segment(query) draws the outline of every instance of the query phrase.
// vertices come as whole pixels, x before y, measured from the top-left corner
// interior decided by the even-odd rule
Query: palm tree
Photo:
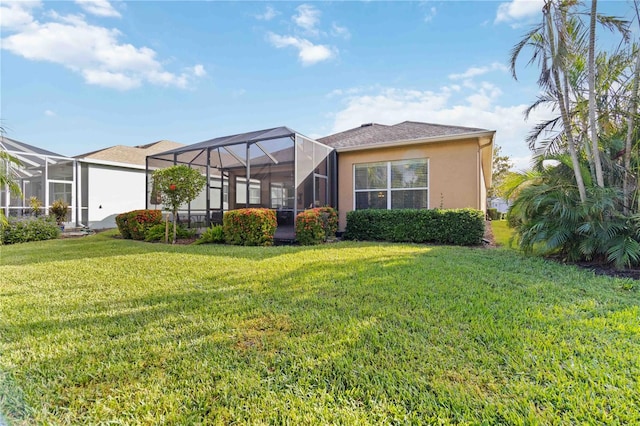
[[[624,161],[625,175],[623,183],[623,187],[624,205],[625,213],[629,213],[629,206],[632,204],[631,199],[631,180],[632,176],[631,169],[631,156],[635,119],[635,117],[638,113],[638,102],[640,78],[640,45],[632,46],[631,56],[635,55],[636,59],[632,82],[632,86],[629,107],[627,114],[627,132],[625,142],[625,150]],[[636,17],[640,26],[640,12],[637,0],[634,0],[634,4]],[[638,208],[640,211],[640,198]],[[640,179],[637,184],[640,185]]]
[[[569,93],[570,89],[566,70],[570,63],[570,59],[573,49],[571,31],[579,22],[573,17],[569,18],[569,9],[576,4],[575,0],[565,1],[545,0],[543,8],[543,19],[539,24],[533,27],[511,51],[510,66],[513,77],[517,79],[516,72],[516,62],[523,49],[528,46],[533,49],[533,54],[528,64],[537,61],[540,67],[540,74],[538,80],[540,86],[557,101],[557,105],[560,110],[562,123],[562,132],[570,154],[575,179],[582,203],[586,202],[586,188],[581,174],[577,148],[573,135],[573,127],[570,118]]]
[[[589,125],[591,132],[591,147],[592,157],[595,168],[596,180],[599,187],[604,187],[604,181],[598,141],[596,121],[595,79],[595,38],[596,30],[597,0],[592,0],[591,5],[589,36],[588,63],[589,113]]]

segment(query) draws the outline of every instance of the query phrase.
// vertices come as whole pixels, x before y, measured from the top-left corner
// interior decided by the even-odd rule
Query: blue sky
[[[285,125],[311,137],[320,137],[371,122],[390,124],[410,120],[475,127],[497,130],[496,141],[520,168],[526,166],[529,153],[523,139],[536,120],[548,113],[541,111],[525,123],[521,112],[537,95],[536,69],[526,68],[526,58],[520,61],[517,81],[512,79],[507,67],[510,49],[530,25],[539,19],[542,1],[300,2],[262,2],[77,0],[62,2],[1,2],[0,20],[2,31],[0,117],[9,137],[65,155],[75,155],[118,144],[138,145],[166,139],[188,144],[225,135]],[[630,1],[600,1],[601,13],[631,16]],[[601,43],[613,42],[613,38],[600,29]]]

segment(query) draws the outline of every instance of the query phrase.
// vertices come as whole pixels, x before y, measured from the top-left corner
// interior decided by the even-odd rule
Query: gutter
[[[101,160],[86,158],[81,158],[76,160],[81,163],[101,165],[112,166],[131,169],[142,170],[146,170],[146,166],[131,163],[127,163],[117,162],[105,160]]]

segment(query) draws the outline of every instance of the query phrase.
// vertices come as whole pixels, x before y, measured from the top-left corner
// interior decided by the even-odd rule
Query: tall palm
[[[545,0],[542,21],[528,32],[519,43],[515,45],[511,52],[510,64],[513,77],[516,78],[516,62],[523,49],[528,46],[534,50],[529,63],[537,61],[540,67],[539,85],[557,101],[557,105],[560,110],[564,137],[570,154],[575,179],[581,202],[586,202],[586,190],[580,169],[580,165],[576,143],[573,136],[573,127],[570,119],[569,90],[568,78],[566,72],[569,65],[573,47],[571,44],[570,25],[576,22],[573,18],[570,22],[569,9],[576,4],[575,0],[564,1],[550,0]]]
[[[625,150],[624,161],[625,177],[623,181],[624,207],[625,214],[628,214],[631,203],[631,193],[632,189],[631,180],[632,176],[631,167],[631,160],[633,137],[635,126],[635,117],[638,113],[638,97],[640,94],[638,93],[640,80],[640,48],[636,48],[636,61],[629,105],[627,124],[627,132],[625,140]]]
[[[625,209],[625,213],[628,213],[631,202],[631,196],[632,188],[631,181],[632,177],[631,168],[631,156],[635,119],[635,117],[638,113],[638,102],[640,78],[640,45],[636,45],[632,47],[632,56],[635,51],[636,62],[633,76],[631,93],[628,112],[627,113],[627,131],[625,143],[625,152],[624,159],[625,177],[623,183],[623,189]],[[637,0],[634,0],[634,5],[637,22],[640,26],[640,8]],[[638,203],[638,210],[640,210],[640,197]],[[640,179],[637,179],[639,186],[640,184]]]
[[[597,8],[597,0],[592,0],[591,7],[589,33],[588,65],[589,113],[589,125],[591,132],[591,153],[595,169],[596,181],[599,187],[604,187],[604,180],[600,155],[597,132],[596,119],[595,81],[595,43]]]

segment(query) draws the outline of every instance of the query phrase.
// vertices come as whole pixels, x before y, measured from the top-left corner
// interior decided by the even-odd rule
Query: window
[[[72,204],[72,183],[51,182],[49,183],[50,193],[50,203],[56,200],[63,200],[68,204]]]
[[[260,181],[255,179],[250,179],[249,186],[249,204],[260,204],[261,200],[260,193],[261,190]],[[246,178],[236,178],[236,204],[246,204]]]
[[[402,160],[394,161],[358,164],[354,165],[354,181],[355,209],[365,209],[372,208],[383,209],[428,208],[428,159],[418,159]]]

